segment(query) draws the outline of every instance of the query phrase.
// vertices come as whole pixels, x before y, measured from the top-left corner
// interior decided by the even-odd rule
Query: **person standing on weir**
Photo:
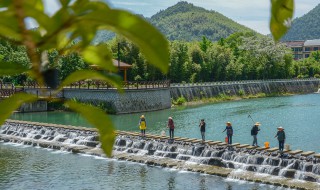
[[[231,122],[227,122],[226,125],[226,127],[224,131],[222,132],[227,131],[228,144],[230,144],[228,145],[232,144],[232,142],[233,130]]]
[[[259,126],[262,125],[258,122],[256,122],[254,126],[253,126],[251,130],[251,134],[253,137],[253,141],[252,146],[258,146],[257,139],[258,130],[259,132],[260,130]]]
[[[280,126],[281,127],[276,128],[278,129],[278,131],[274,138],[278,137],[277,138],[279,142],[279,150],[282,154],[284,147],[285,139],[286,139],[285,135],[284,128]]]
[[[205,119],[201,119],[199,126],[202,138],[203,143],[205,140],[205,132],[206,124],[204,120]]]
[[[146,123],[145,116],[143,115],[141,115],[139,123],[139,127],[141,131],[141,136],[144,137],[145,137],[145,131],[147,126]]]
[[[175,129],[174,123],[172,117],[169,117],[168,120],[167,128],[169,128],[170,139],[173,139],[174,137],[174,127]]]

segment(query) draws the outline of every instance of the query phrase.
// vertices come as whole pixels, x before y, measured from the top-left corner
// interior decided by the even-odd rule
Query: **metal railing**
[[[16,88],[14,84],[12,83],[4,82],[6,83],[4,83],[0,81],[0,97],[8,97],[16,93],[17,92],[23,91],[22,90],[21,88]]]
[[[163,81],[131,81],[123,82],[122,87],[124,89],[150,89],[165,88],[169,88],[170,86],[170,82],[169,80],[165,80]],[[83,81],[79,81],[72,84],[63,88],[68,89],[92,89],[90,90],[99,89],[117,89],[108,83],[104,81],[96,80],[85,80]],[[46,86],[41,86],[36,82],[26,82],[23,87],[26,88],[50,88]]]
[[[276,82],[290,82],[309,81],[319,81],[320,83],[320,79],[316,78],[307,78],[303,79],[277,79],[259,80],[250,80],[232,81],[222,81],[210,82],[192,83],[172,83],[171,82],[170,87],[180,87],[197,86],[209,86],[222,85],[241,84],[259,83]]]

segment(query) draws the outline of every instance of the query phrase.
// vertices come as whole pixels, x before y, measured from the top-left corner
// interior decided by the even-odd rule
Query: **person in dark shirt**
[[[227,122],[226,125],[227,125],[224,131],[222,132],[227,131],[228,143],[229,145],[232,144],[233,129],[232,126],[231,122]]]
[[[284,128],[280,126],[281,127],[276,128],[278,129],[277,135],[276,133],[275,138],[277,137],[277,138],[279,142],[279,151],[282,152],[283,152],[285,140],[286,138],[284,130]]]
[[[204,120],[205,119],[201,119],[199,126],[202,138],[203,143],[205,140],[205,134],[206,124]]]
[[[253,141],[252,146],[258,146],[257,139],[258,130],[259,132],[260,130],[259,126],[262,125],[258,122],[256,122],[254,126],[253,126],[251,130],[251,134],[253,137]]]

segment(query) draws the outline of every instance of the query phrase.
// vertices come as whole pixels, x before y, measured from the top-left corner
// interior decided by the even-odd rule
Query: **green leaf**
[[[28,71],[28,68],[24,67],[21,65],[13,63],[11,63],[0,61],[0,76],[9,75],[21,74],[22,73]]]
[[[288,28],[290,28],[294,10],[294,0],[271,0],[272,5],[271,12],[270,29],[272,34],[275,41],[279,41],[283,35],[287,32]]]
[[[102,148],[106,154],[109,158],[112,154],[112,150],[115,138],[114,129],[114,127],[111,121],[105,112],[104,112],[100,109],[92,106],[80,103],[78,103],[74,101],[68,101],[64,104],[71,109],[79,113],[83,117],[91,124],[98,129],[100,136],[100,141],[102,144]]]
[[[0,124],[3,124],[6,119],[11,115],[13,111],[17,110],[23,103],[36,101],[37,99],[38,98],[34,95],[25,93],[18,93],[13,95],[8,98],[3,99],[0,103],[0,108],[1,106],[0,113]]]
[[[71,0],[59,0],[61,5],[64,7],[67,7],[69,4]]]
[[[62,89],[62,88],[71,84],[75,82],[88,79],[92,79],[105,81],[110,84],[118,88],[119,90],[121,87],[121,81],[120,77],[114,74],[103,74],[99,72],[90,70],[80,70],[72,73],[61,83],[58,89],[58,91]]]
[[[13,12],[9,10],[10,11],[0,11],[0,26],[1,24],[0,31],[0,36],[2,36],[9,39],[14,39],[15,41],[19,41],[22,39],[22,35],[19,33],[19,29],[17,20],[15,17]]]
[[[102,29],[108,29],[120,34],[126,37],[131,41],[140,47],[141,51],[146,57],[149,62],[154,65],[162,71],[166,73],[168,69],[169,55],[168,42],[164,36],[154,27],[141,17],[137,16],[126,11],[110,9],[100,10],[101,9],[94,11],[80,17],[78,18],[83,22],[100,25]]]
[[[11,4],[13,3],[11,1],[13,0],[1,0],[0,3],[0,7],[7,7]]]
[[[44,11],[44,6],[42,1],[38,0],[28,0],[26,1],[21,1],[24,3],[25,9],[26,11],[28,8],[29,7],[33,7],[33,8],[38,10],[42,12]]]
[[[50,17],[40,10],[33,8],[31,5],[29,6],[26,5],[25,12],[26,16],[31,17],[36,20],[39,25],[39,28],[43,28],[47,31],[53,30],[52,21]]]
[[[82,50],[82,55],[86,62],[90,63],[91,64],[97,65],[97,66],[106,70],[114,72],[118,70],[114,67],[112,60],[112,54],[106,44],[102,44],[100,45],[87,47],[83,52]]]

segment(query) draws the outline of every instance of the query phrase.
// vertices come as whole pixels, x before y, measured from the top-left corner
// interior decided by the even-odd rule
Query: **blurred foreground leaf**
[[[13,75],[20,74],[29,70],[29,69],[21,65],[12,63],[5,62],[1,62],[0,60],[0,76],[7,75]]]
[[[74,111],[75,111],[81,114],[81,116],[85,118],[88,122],[98,129],[100,136],[100,141],[102,144],[102,148],[107,156],[109,157],[112,155],[112,151],[114,140],[115,140],[114,127],[111,121],[105,112],[100,109],[99,108],[84,104],[75,102],[76,101],[68,101],[64,103],[67,106]]]
[[[107,10],[98,10],[80,17],[79,20],[84,20],[87,22],[95,23],[99,24],[101,29],[106,29],[111,30],[126,37],[138,46],[149,62],[158,68],[163,72],[167,72],[168,68],[169,56],[169,51],[168,42],[166,38],[154,27],[142,18],[126,11],[120,10],[111,9]]]
[[[114,67],[112,60],[112,54],[109,50],[107,46],[108,45],[102,44],[100,45],[94,46],[90,46],[85,49],[82,53],[83,57],[85,60],[85,61],[98,67],[108,71],[117,71],[116,67]]]
[[[116,87],[116,88],[120,89],[121,85],[121,79],[118,75],[112,74],[103,74],[97,71],[87,70],[78,70],[80,71],[76,71],[69,75],[60,85],[58,89],[59,90],[63,89],[62,88],[71,84],[78,81],[89,79],[101,80],[106,82],[111,85]]]
[[[0,124],[4,124],[2,123],[11,115],[13,111],[17,110],[23,103],[32,102],[37,100],[37,98],[35,95],[24,93],[18,93],[11,96],[0,101]]]
[[[280,40],[283,35],[287,32],[288,28],[290,28],[292,20],[294,9],[294,0],[271,0],[272,6],[271,10],[270,29],[274,39],[276,42]]]

